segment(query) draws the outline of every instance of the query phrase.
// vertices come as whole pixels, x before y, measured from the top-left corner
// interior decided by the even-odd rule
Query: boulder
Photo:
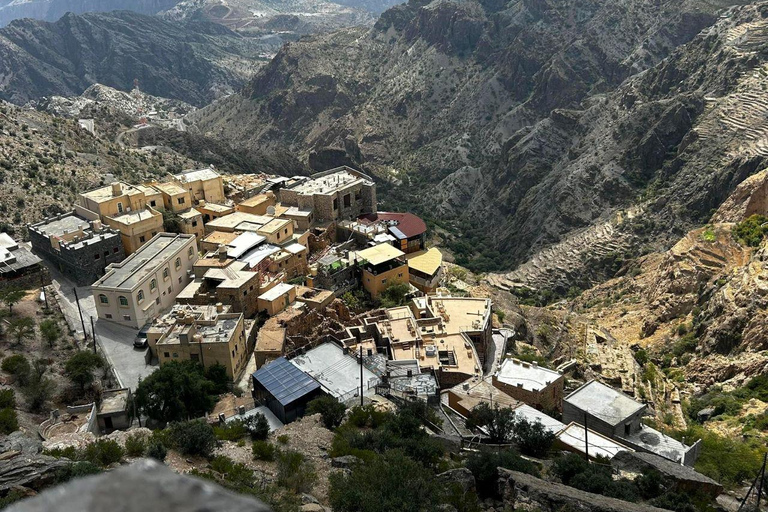
[[[38,491],[54,483],[56,472],[70,463],[67,459],[60,459],[40,454],[20,453],[16,456],[0,462],[0,494],[4,493],[15,487],[21,486]]]
[[[0,454],[9,451],[16,451],[27,454],[36,454],[42,452],[42,444],[40,440],[29,436],[20,431],[17,431],[12,433],[0,440]]]
[[[457,468],[438,474],[437,478],[442,487],[446,487],[454,484],[458,484],[464,493],[476,491],[476,482],[474,476],[470,470],[466,468]]]
[[[348,469],[362,462],[361,458],[351,455],[345,455],[347,456],[336,457],[332,459],[331,463],[332,467],[337,468]]]

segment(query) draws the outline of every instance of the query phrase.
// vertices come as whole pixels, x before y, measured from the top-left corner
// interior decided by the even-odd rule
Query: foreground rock
[[[58,471],[71,463],[66,459],[60,459],[40,454],[21,453],[17,451],[9,451],[2,455],[9,458],[0,461],[0,495],[4,494],[14,488],[22,487],[39,491],[52,484]]]
[[[174,473],[164,465],[147,459],[143,459],[131,465],[90,477],[79,479],[46,491],[35,497],[15,504],[6,510],[10,512],[39,512],[55,510],[59,512],[101,512],[105,510],[120,510],[126,512],[145,512],[155,510],[170,512],[214,510],[233,512],[266,512],[270,510],[264,504],[254,499],[234,494],[212,483]]]

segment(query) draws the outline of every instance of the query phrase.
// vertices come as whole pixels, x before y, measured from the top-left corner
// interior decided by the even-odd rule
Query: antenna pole
[[[360,343],[360,404],[361,408],[364,404],[364,400],[363,393],[364,392],[363,385],[363,350],[362,343]]]

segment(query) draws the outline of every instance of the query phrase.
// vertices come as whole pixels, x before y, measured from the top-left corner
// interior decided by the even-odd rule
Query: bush
[[[498,469],[499,467],[529,474],[538,475],[538,468],[531,462],[523,458],[516,452],[512,450],[498,452],[484,451],[474,453],[466,460],[466,467],[471,471],[475,478],[478,492],[481,496],[486,497],[497,496],[497,491]]]
[[[243,421],[238,419],[220,425],[214,426],[213,429],[215,435],[218,440],[225,441],[237,441],[244,438],[248,433]]]
[[[15,394],[12,389],[2,389],[0,392],[0,408],[14,408],[16,405]]]
[[[752,247],[758,247],[761,243],[766,232],[762,225],[768,222],[768,217],[760,215],[753,215],[733,227],[733,234],[736,239],[743,244]]]
[[[94,464],[104,467],[120,462],[125,453],[124,449],[115,441],[110,439],[101,439],[89,444],[78,453],[78,459],[87,461]]]
[[[198,455],[206,457],[210,456],[216,444],[216,438],[212,427],[203,421],[199,420],[192,420],[185,422],[172,424],[170,428],[171,435],[175,444],[181,453],[188,455]]]
[[[556,437],[554,433],[544,427],[540,421],[530,422],[523,418],[516,418],[513,428],[513,439],[517,444],[522,453],[534,457],[543,457],[547,455]]]
[[[137,433],[133,433],[126,438],[125,443],[125,450],[128,455],[134,457],[140,457],[144,455],[146,451],[147,447],[147,440],[144,434]]]
[[[28,360],[22,354],[17,354],[5,358],[3,361],[1,366],[2,370],[7,372],[15,377],[19,385],[23,386],[27,384],[31,370]]]
[[[164,444],[156,440],[150,440],[147,446],[146,453],[147,456],[162,462],[164,461],[167,455],[167,450]]]
[[[105,363],[101,356],[90,351],[85,350],[77,353],[70,358],[65,364],[65,375],[75,384],[79,387],[81,391],[84,391],[87,385],[93,381],[93,371],[98,368],[103,368]]]
[[[306,460],[301,453],[293,451],[280,452],[277,458],[277,484],[297,494],[302,493],[310,492],[317,478],[314,465],[311,461]]]
[[[248,432],[254,440],[265,440],[269,436],[270,430],[269,424],[266,416],[260,413],[256,413],[245,420],[244,425]]]
[[[13,408],[7,407],[0,410],[0,434],[9,434],[19,429],[18,421],[17,412]]]
[[[233,384],[232,380],[227,374],[226,367],[218,363],[214,364],[205,369],[205,378],[212,382],[213,385],[212,392],[216,394],[221,394],[226,393],[231,390]]]
[[[135,403],[141,413],[158,422],[177,422],[202,416],[213,409],[216,386],[204,376],[204,369],[200,364],[192,361],[171,361],[163,365],[139,383],[135,396]]]
[[[102,471],[100,467],[87,461],[80,461],[78,462],[74,462],[63,467],[57,470],[54,477],[54,484],[60,484],[66,482],[72,479],[99,473]]]
[[[344,417],[346,410],[346,406],[331,396],[324,395],[314,399],[307,405],[307,414],[320,414],[324,425],[327,429],[331,430],[340,425]]]
[[[635,502],[638,498],[638,492],[635,483],[626,479],[614,480],[612,476],[612,470],[610,464],[598,458],[597,463],[589,463],[578,454],[569,454],[555,459],[552,466],[552,471],[565,484],[584,491],[616,498],[621,500]]]
[[[287,445],[290,439],[288,435],[281,435],[277,437],[277,441],[281,444],[283,445]]]
[[[254,459],[259,460],[270,461],[274,461],[277,450],[275,446],[267,441],[261,440],[255,440],[252,445],[252,450]]]

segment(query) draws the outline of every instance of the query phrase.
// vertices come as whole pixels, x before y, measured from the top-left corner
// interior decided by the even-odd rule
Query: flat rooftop
[[[198,205],[199,208],[207,210],[216,213],[233,212],[235,207],[214,203],[207,202],[202,205]]]
[[[108,268],[107,274],[96,282],[93,287],[113,288],[130,290],[146,277],[155,271],[196,237],[193,235],[160,233],[140,248],[121,263],[111,264]]]
[[[246,262],[251,269],[256,266],[268,257],[280,251],[279,247],[269,244],[262,244],[262,245],[255,247],[239,258],[240,261]]]
[[[302,195],[330,194],[357,183],[368,182],[359,176],[352,173],[345,169],[341,169],[337,171],[323,176],[314,177],[290,189]]]
[[[260,295],[258,299],[267,301],[271,302],[277,299],[290,291],[296,287],[287,283],[280,283],[275,286],[266,292]]]
[[[389,244],[383,243],[357,252],[357,257],[366,261],[375,266],[403,256],[406,254]]]
[[[31,229],[45,236],[61,236],[67,233],[71,233],[80,230],[91,230],[91,225],[89,221],[73,213],[71,213],[50,221],[46,220],[30,226]]]
[[[400,360],[417,359],[422,368],[431,368],[449,372],[458,372],[481,377],[482,373],[481,365],[471,342],[463,334],[453,334],[445,336],[425,339],[420,343],[390,345],[393,360]]]
[[[217,288],[227,289],[226,288],[238,289],[247,283],[259,277],[257,273],[242,269],[247,265],[241,262],[236,262],[225,268],[212,268],[206,271],[203,278],[219,281]]]
[[[215,231],[204,237],[202,241],[210,243],[227,245],[237,238],[241,234],[236,232],[229,232]]]
[[[194,208],[192,208],[184,212],[179,213],[179,216],[183,219],[191,219],[197,217],[201,217],[202,215],[199,211]]]
[[[240,202],[239,204],[248,207],[257,206],[265,202],[272,201],[276,200],[274,193],[260,193],[262,194],[257,194]]]
[[[119,195],[113,195],[112,184],[111,184],[94,189],[81,194],[82,196],[97,202],[98,203],[123,195],[130,195],[143,193],[143,191],[137,187],[124,182],[117,182],[120,186],[121,191]]]
[[[127,408],[130,391],[127,387],[122,389],[110,390],[105,391],[102,395],[101,402],[99,406],[97,414],[111,414],[125,412]]]
[[[451,334],[462,332],[468,332],[482,330],[490,319],[491,304],[491,300],[486,298],[462,297],[428,297],[432,312],[437,317],[442,317],[443,323],[445,327],[446,333]]]
[[[566,397],[564,401],[593,416],[613,426],[617,425],[640,410],[645,409],[645,405],[638,402],[618,391],[596,380],[592,380],[579,388]]]
[[[566,446],[580,453],[585,453],[588,446],[588,453],[590,457],[602,456],[611,459],[620,451],[635,451],[630,448],[612,440],[590,429],[587,437],[584,427],[574,422],[572,422],[557,434],[557,439]],[[585,441],[585,435],[588,439],[588,445]]]
[[[679,441],[660,432],[646,425],[641,424],[641,429],[630,436],[620,436],[619,439],[624,439],[632,445],[640,448],[669,460],[679,463],[683,460],[688,447]]]
[[[501,366],[496,376],[499,382],[515,387],[519,387],[527,391],[539,392],[554,382],[562,377],[558,372],[542,367],[535,363],[529,363],[520,361],[516,359],[506,359]]]
[[[229,257],[238,258],[253,248],[266,241],[265,237],[254,232],[249,231],[238,235],[230,240],[227,244],[227,254]]]
[[[324,343],[291,360],[292,364],[319,382],[325,391],[338,399],[350,398],[354,393],[360,389],[360,365],[355,357],[344,353],[343,349],[332,343]],[[364,389],[367,389],[379,381],[378,377],[364,366],[363,371]]]
[[[202,169],[194,169],[182,171],[181,173],[174,175],[174,178],[183,183],[207,180],[219,178],[221,175],[211,168],[204,168]]]
[[[430,249],[408,254],[405,256],[409,266],[409,269],[413,269],[428,275],[435,275],[441,266],[443,258],[441,252],[435,248],[430,248]]]
[[[534,423],[538,422],[542,424],[545,429],[553,433],[557,433],[564,429],[567,426],[561,422],[526,404],[521,404],[513,410],[516,416],[526,419],[530,423]]]
[[[149,208],[144,208],[146,209],[136,211],[128,212],[110,218],[116,222],[126,225],[136,224],[154,217],[160,217],[163,215],[159,212],[150,210]]]
[[[271,234],[277,232],[285,226],[291,223],[292,221],[285,219],[273,219],[261,227],[259,231],[263,233]]]
[[[165,182],[163,183],[155,183],[154,187],[160,191],[165,193],[169,195],[174,195],[183,194],[188,191],[174,183],[170,182]]]
[[[450,389],[450,392],[459,398],[459,402],[462,407],[467,410],[471,410],[476,406],[482,403],[492,403],[501,407],[516,408],[522,404],[519,401],[511,397],[494,386],[485,380],[480,380],[470,383],[462,383]]]
[[[228,343],[232,338],[239,323],[242,318],[242,314],[238,313],[217,314],[211,319],[196,318],[194,325],[195,329],[195,334],[200,335],[203,343]],[[191,325],[177,322],[172,327],[167,336],[157,341],[157,345],[176,345],[181,343],[180,336],[184,331],[190,329]]]
[[[266,224],[273,218],[271,217],[251,214],[249,213],[235,211],[231,213],[210,221],[206,225],[206,226],[216,230],[222,228],[235,229],[239,224],[247,222],[261,226]]]

